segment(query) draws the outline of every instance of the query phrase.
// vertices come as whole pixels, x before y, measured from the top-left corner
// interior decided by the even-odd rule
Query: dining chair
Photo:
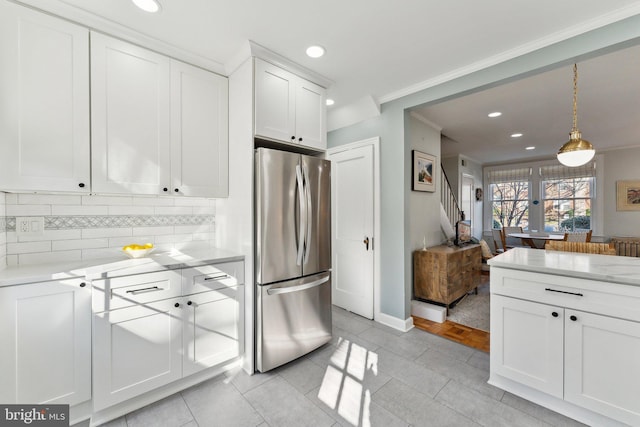
[[[523,233],[523,228],[519,226],[505,226],[502,230],[504,235],[507,249],[515,247],[520,247],[525,246],[519,238],[508,237],[509,234],[514,233]]]
[[[589,242],[591,241],[592,231],[594,230],[590,230],[587,232],[565,232],[563,241],[574,242]]]
[[[616,255],[616,251],[615,246],[611,243],[602,243],[580,242],[554,241],[549,241],[544,248],[549,251],[557,251],[572,252],[596,254],[612,255]]]
[[[494,244],[495,252],[496,254],[501,253],[502,253],[506,250],[507,246],[506,247],[506,242],[502,229],[493,229],[492,232]]]

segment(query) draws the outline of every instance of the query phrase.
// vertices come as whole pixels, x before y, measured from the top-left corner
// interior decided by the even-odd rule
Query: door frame
[[[374,294],[373,296],[374,304],[373,310],[374,314],[374,321],[380,321],[381,317],[380,304],[380,220],[380,166],[379,162],[380,154],[380,137],[374,137],[326,149],[325,159],[330,160],[328,156],[346,151],[367,146],[373,146],[373,181],[374,185],[373,192],[373,225],[374,229],[373,248],[374,256],[373,260],[374,264],[373,268]],[[334,240],[336,236],[332,236],[332,252],[336,246]]]
[[[475,231],[477,230],[476,219],[476,208],[475,206],[476,202],[474,193],[475,185],[475,177],[468,173],[462,171],[460,179],[460,191],[459,193],[460,197],[460,201],[462,201],[464,187],[465,183],[465,179],[470,180],[472,182],[469,195],[469,209],[470,211],[467,219],[471,221],[471,235],[475,237],[476,235]]]

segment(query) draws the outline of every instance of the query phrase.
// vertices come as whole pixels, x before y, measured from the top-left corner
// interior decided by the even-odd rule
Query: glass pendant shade
[[[574,64],[574,80],[573,103],[573,127],[570,136],[570,140],[563,145],[558,151],[557,156],[559,162],[568,167],[574,167],[581,166],[592,160],[595,154],[595,150],[589,141],[582,139],[581,134],[577,126],[577,64]]]

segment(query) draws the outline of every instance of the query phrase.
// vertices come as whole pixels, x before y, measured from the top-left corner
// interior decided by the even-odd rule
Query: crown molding
[[[541,38],[479,61],[473,63],[469,65],[404,88],[379,97],[379,103],[383,104],[450,81],[496,65],[580,35],[634,16],[640,14],[640,1],[633,4],[613,11]]]
[[[443,129],[442,127],[436,124],[417,112],[418,111],[410,111],[410,116],[425,124],[441,133]]]

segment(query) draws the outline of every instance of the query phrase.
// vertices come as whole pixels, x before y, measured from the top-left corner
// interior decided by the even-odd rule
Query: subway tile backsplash
[[[152,242],[160,250],[190,247],[211,247],[215,238],[215,199],[128,196],[52,195],[0,193],[0,266],[69,261],[109,257],[120,253],[120,249],[124,244]],[[44,231],[38,236],[16,234],[16,217],[44,217]]]

